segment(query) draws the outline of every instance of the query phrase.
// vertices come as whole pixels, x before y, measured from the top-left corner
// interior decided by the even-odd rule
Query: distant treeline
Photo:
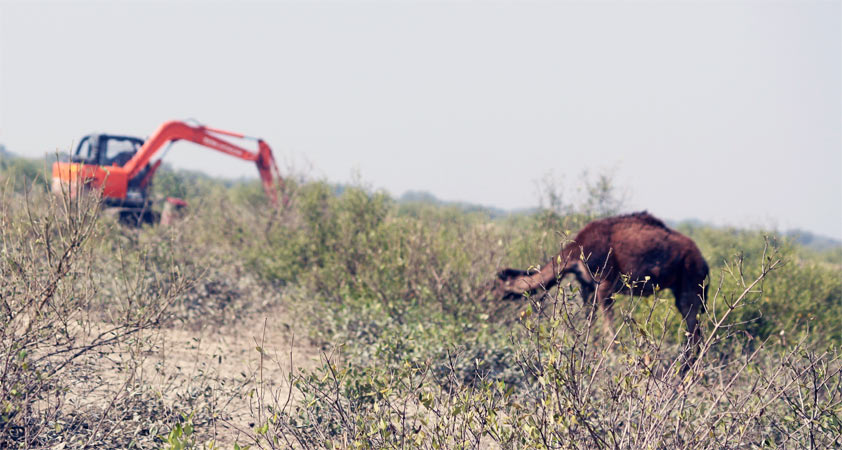
[[[255,178],[226,179],[212,176],[199,171],[183,169],[175,169],[170,164],[163,163],[156,178],[156,190],[162,195],[185,197],[199,194],[201,190],[214,185],[227,188],[248,184],[257,183]],[[4,145],[0,143],[0,180],[11,180],[16,188],[29,187],[33,182],[44,187],[48,186],[45,175],[56,156],[35,159],[20,157],[8,150]],[[538,207],[509,210],[491,206],[459,201],[442,200],[430,192],[421,190],[408,190],[395,199],[399,204],[426,204],[451,207],[466,213],[483,213],[494,219],[512,215],[530,215],[541,211]],[[842,251],[842,240],[799,229],[791,229],[780,234],[788,239],[813,251]],[[696,218],[679,220],[665,220],[672,228],[713,228],[728,229]],[[345,184],[331,183],[335,194],[340,195],[349,187]]]

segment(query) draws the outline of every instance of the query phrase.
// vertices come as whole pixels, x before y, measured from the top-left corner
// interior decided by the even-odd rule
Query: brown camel
[[[611,296],[618,292],[634,295],[652,295],[655,287],[672,290],[676,299],[676,305],[687,325],[689,349],[695,354],[701,340],[701,332],[698,325],[698,313],[704,311],[706,298],[705,281],[709,273],[709,268],[700,251],[691,239],[667,227],[663,222],[644,211],[594,221],[586,225],[560,253],[535,273],[514,269],[506,269],[499,271],[493,293],[498,298],[515,298],[526,294],[533,294],[540,289],[551,289],[565,274],[573,274],[579,282],[583,299],[588,302],[595,293],[595,301],[604,315],[606,331],[610,333],[613,318],[612,307],[614,300]],[[620,276],[628,275],[629,289]]]

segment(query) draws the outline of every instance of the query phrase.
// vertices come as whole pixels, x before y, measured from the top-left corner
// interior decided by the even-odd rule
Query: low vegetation
[[[571,278],[549,292],[509,302],[481,301],[498,267],[528,267],[544,263],[587,221],[622,210],[622,200],[608,177],[584,178],[582,197],[567,204],[550,183],[542,185],[543,209],[508,216],[462,205],[441,205],[426,199],[402,202],[362,185],[337,187],[321,181],[288,180],[292,203],[281,212],[270,209],[257,182],[227,183],[168,171],[156,181],[158,194],[184,196],[190,205],[186,218],[172,227],[125,228],[101,212],[95,196],[73,202],[48,195],[43,178],[6,161],[0,173],[0,448],[247,448],[842,448],[842,321],[842,262],[839,251],[810,249],[778,234],[679,223],[675,227],[695,240],[710,265],[708,313],[702,316],[704,339],[702,353],[693,369],[682,375],[678,359],[685,337],[670,294],[617,299],[614,335],[602,333],[593,305],[583,304]],[[181,383],[177,399],[149,381],[148,361],[160,350],[155,341],[162,329],[239,326],[247,316],[302,324],[316,360],[308,368],[292,365],[282,342],[267,342],[259,329],[249,330],[259,367],[242,367],[242,377],[223,382],[200,373]],[[249,404],[248,417],[232,417],[225,408],[236,398]],[[173,361],[163,360],[151,372],[164,373]],[[268,377],[268,367],[281,367],[282,379]]]

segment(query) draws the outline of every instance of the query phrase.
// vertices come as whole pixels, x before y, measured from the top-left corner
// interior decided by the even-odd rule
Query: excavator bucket
[[[275,207],[279,207],[278,200],[278,194],[281,193],[282,197],[281,207],[288,207],[289,199],[285,192],[285,185],[278,168],[271,150],[269,146],[262,140],[258,140],[259,147],[257,164],[265,192]]]

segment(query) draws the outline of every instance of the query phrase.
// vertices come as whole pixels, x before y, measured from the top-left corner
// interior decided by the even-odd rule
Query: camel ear
[[[507,268],[498,271],[497,276],[500,280],[505,281],[515,278],[528,275],[529,274],[525,271],[517,269]]]

